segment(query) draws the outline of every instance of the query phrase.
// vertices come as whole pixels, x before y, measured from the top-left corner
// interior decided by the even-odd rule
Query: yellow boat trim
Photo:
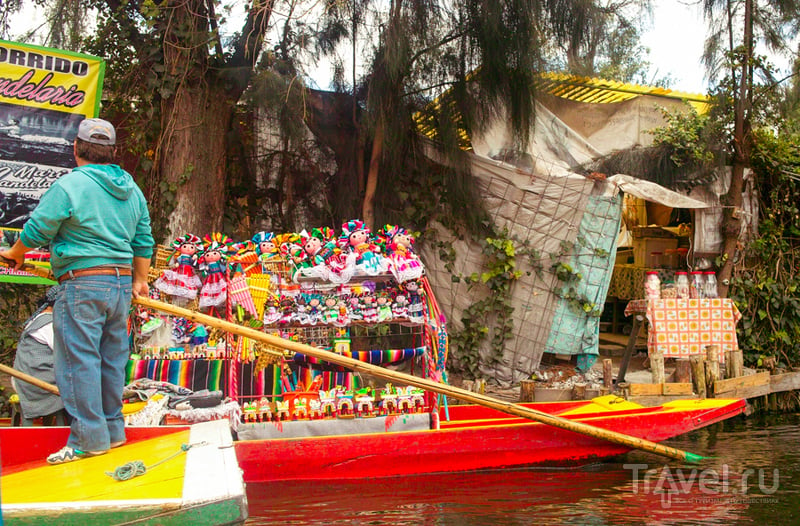
[[[558,416],[567,416],[606,412],[610,413],[630,410],[641,409],[645,406],[628,401],[621,397],[614,395],[606,395],[593,398],[589,403],[559,414]]]
[[[2,506],[32,503],[59,503],[145,500],[181,502],[187,454],[180,454],[157,466],[149,468],[180,451],[182,444],[189,444],[189,430],[127,445],[111,450],[107,454],[53,466],[49,465],[11,474],[2,477]],[[141,460],[149,470],[145,474],[122,482],[116,481],[106,474],[127,463]]]

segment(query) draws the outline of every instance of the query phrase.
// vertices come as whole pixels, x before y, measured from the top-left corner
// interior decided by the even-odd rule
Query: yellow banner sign
[[[99,110],[100,98],[105,67],[105,63],[102,59],[88,55],[24,44],[0,40],[0,103],[4,103],[46,109],[92,117],[96,116]]]

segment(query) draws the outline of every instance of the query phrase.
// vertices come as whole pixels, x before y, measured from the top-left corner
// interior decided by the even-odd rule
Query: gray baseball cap
[[[95,118],[89,118],[82,121],[79,126],[77,137],[82,140],[91,143],[103,145],[115,145],[116,141],[116,135],[115,130],[112,124],[106,120]]]

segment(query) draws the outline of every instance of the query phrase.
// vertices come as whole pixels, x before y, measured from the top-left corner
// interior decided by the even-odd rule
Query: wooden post
[[[731,370],[732,378],[740,377],[744,375],[743,368],[743,354],[741,350],[737,348],[731,351]]]
[[[684,358],[676,359],[676,367],[674,375],[674,379],[676,383],[691,383],[691,368],[689,359]]]
[[[603,383],[605,388],[609,389],[609,390],[613,388],[613,382],[614,380],[613,375],[612,360],[608,358],[603,359]]]
[[[520,402],[533,402],[535,399],[535,380],[520,380]]]
[[[724,352],[725,358],[725,369],[724,367],[725,375],[725,379],[729,379],[734,377],[732,373],[732,351],[729,350]]]
[[[694,355],[690,357],[690,365],[692,373],[692,381],[695,392],[702,398],[706,398],[705,372],[704,359],[705,357],[701,355]]]
[[[665,384],[665,373],[663,352],[654,352],[649,353],[652,379],[652,383],[657,384]]]
[[[572,398],[574,400],[584,400],[586,397],[586,390],[587,384],[583,383],[577,383],[573,385]]]
[[[716,382],[719,378],[718,346],[714,345],[709,345],[706,348],[705,378],[707,397],[712,398],[714,397]]]
[[[633,317],[632,328],[620,365],[616,381],[619,383],[624,382],[632,353],[633,353],[642,322],[643,318],[643,314],[634,313]]]

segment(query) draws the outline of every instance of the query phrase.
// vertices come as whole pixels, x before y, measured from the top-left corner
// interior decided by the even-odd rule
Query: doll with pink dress
[[[398,283],[419,278],[424,273],[424,266],[414,251],[413,247],[414,243],[414,237],[402,227],[395,225],[390,225],[386,224],[379,232],[379,238],[384,242],[385,255],[389,262],[389,269],[395,277]]]
[[[202,248],[200,237],[192,234],[186,234],[177,238],[172,242],[171,246],[175,251],[169,261],[169,268],[165,269],[162,274],[154,283],[155,288],[181,303],[185,303],[196,298],[202,284],[197,271],[198,253]]]
[[[227,298],[228,285],[226,273],[226,263],[233,241],[225,235],[217,232],[211,235],[205,235],[203,242],[203,252],[200,258],[200,268],[205,274],[200,291],[199,308],[219,308],[225,305]]]

